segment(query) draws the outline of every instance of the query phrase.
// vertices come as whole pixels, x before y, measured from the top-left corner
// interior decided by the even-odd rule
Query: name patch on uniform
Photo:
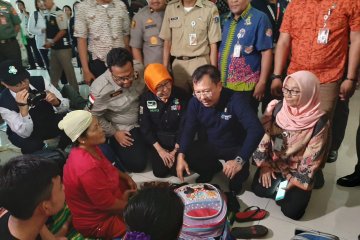
[[[111,99],[113,97],[115,97],[121,94],[123,92],[120,88],[120,90],[114,92],[110,94]]]
[[[158,108],[157,107],[157,102],[153,100],[149,100],[148,102],[147,100],[147,107],[149,110],[154,109]]]
[[[156,24],[151,24],[146,26],[145,25],[145,29],[148,29],[153,28],[157,26]]]
[[[171,21],[175,21],[179,19],[179,17],[174,17],[170,18]]]
[[[221,119],[228,120],[230,120],[232,117],[232,115],[230,115],[222,114],[221,117]]]

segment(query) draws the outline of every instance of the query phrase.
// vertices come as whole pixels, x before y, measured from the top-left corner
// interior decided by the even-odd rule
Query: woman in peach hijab
[[[181,131],[182,120],[189,97],[185,92],[178,88],[173,86],[173,79],[165,67],[161,64],[149,64],[146,68],[144,74],[144,79],[148,89],[141,97],[139,120],[140,129],[146,141],[150,146],[148,155],[152,164],[154,176],[162,178],[166,177],[170,174],[176,175],[176,171],[175,156],[179,147],[178,143]]]
[[[307,71],[300,71],[287,76],[283,84],[283,90],[284,98],[282,101],[274,100],[269,104],[262,120],[266,132],[256,151],[253,153],[253,159],[258,168],[253,181],[252,187],[255,194],[261,197],[274,198],[276,193],[276,189],[281,181],[287,180],[288,182],[285,193],[285,197],[276,203],[281,206],[282,212],[288,217],[294,219],[300,219],[303,215],[310,199],[313,186],[315,173],[319,170],[324,161],[329,125],[326,115],[320,108],[319,93],[319,80],[315,75]]]

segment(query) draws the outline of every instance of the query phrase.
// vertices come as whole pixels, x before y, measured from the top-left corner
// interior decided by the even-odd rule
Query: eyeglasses
[[[133,81],[134,79],[134,75],[132,72],[131,75],[123,77],[117,76],[112,75],[113,80],[116,82],[120,82],[122,83],[126,81]]]
[[[165,88],[168,89],[172,88],[171,87],[171,82],[169,81],[164,82],[166,83],[160,84],[156,87],[156,91],[159,92],[163,91]]]
[[[299,96],[301,92],[302,91],[296,90],[291,90],[284,87],[282,89],[283,94],[289,95],[292,96]]]
[[[213,92],[210,90],[206,90],[202,91],[196,91],[193,93],[193,97],[194,96],[199,99],[203,96],[205,98],[211,98],[213,96]]]

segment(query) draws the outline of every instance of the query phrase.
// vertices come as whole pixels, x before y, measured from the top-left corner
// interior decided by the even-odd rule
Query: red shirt
[[[101,157],[101,161],[95,158],[85,150],[76,146],[71,151],[68,159],[64,167],[63,180],[65,190],[66,200],[72,214],[73,222],[74,227],[84,236],[101,237],[111,237],[111,232],[115,232],[113,237],[125,234],[126,227],[121,216],[110,215],[107,209],[113,205],[116,199],[121,198],[125,187],[120,181],[118,170],[110,163],[102,153],[98,147],[96,150]]]
[[[336,0],[293,0],[286,9],[280,32],[287,33],[291,35],[291,61],[288,70],[288,74],[301,70],[307,70],[313,72],[319,79],[321,83],[328,83],[337,81],[343,77],[345,65],[347,58],[350,31],[360,31],[360,1]],[[324,27],[324,15],[327,15],[328,11],[334,3],[336,4],[327,21],[326,27],[329,28],[328,44],[321,44],[317,43],[317,38],[319,29]]]

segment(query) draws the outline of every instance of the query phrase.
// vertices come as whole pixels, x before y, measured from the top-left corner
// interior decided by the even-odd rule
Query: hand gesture
[[[114,136],[118,143],[123,147],[129,147],[133,145],[134,140],[131,136],[130,132],[126,131],[117,131]]]
[[[183,183],[184,179],[183,175],[184,169],[189,176],[190,174],[190,172],[189,167],[183,155],[183,154],[179,153],[181,154],[178,155],[177,162],[176,170],[178,178],[179,178]]]
[[[281,80],[280,78],[276,78],[272,80],[271,87],[271,95],[275,97],[281,97],[282,95],[282,85],[283,85]]]
[[[255,87],[253,95],[254,99],[255,98],[259,101],[261,101],[264,96],[265,93],[266,83],[262,82],[258,82]]]
[[[162,148],[161,148],[157,151],[159,155],[163,161],[165,166],[169,168],[171,168],[173,166],[175,159],[175,158],[171,153],[166,150]]]
[[[60,105],[60,101],[56,96],[55,94],[49,91],[46,91],[46,96],[45,100],[51,104],[53,106],[58,106]]]
[[[27,99],[29,95],[29,94],[27,89],[24,89],[16,93],[16,97],[15,98],[17,103],[18,103],[25,106],[26,104],[27,106]]]
[[[259,180],[258,178],[259,183],[262,183],[262,186],[266,188],[267,188],[271,187],[272,179],[270,178],[276,179],[276,177],[275,173],[272,168],[268,167],[262,167],[261,166],[260,171]]]
[[[235,160],[230,160],[226,162],[223,167],[223,173],[230,179],[232,179],[240,170],[241,172],[242,166]]]

